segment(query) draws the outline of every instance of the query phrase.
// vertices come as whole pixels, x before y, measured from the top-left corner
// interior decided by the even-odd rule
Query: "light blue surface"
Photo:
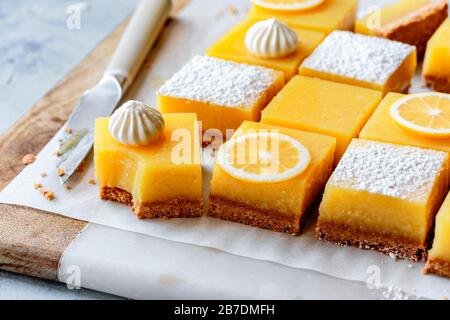
[[[25,113],[72,68],[128,15],[139,1],[137,0],[101,0],[79,1],[57,0],[0,0],[0,135],[4,132]],[[86,290],[73,291],[60,284],[7,273],[0,271],[0,299],[86,299],[109,298],[110,296]],[[69,29],[67,25],[67,20],[72,17],[66,10],[77,3],[82,8],[80,18],[80,29],[74,28],[73,19],[69,20]]]

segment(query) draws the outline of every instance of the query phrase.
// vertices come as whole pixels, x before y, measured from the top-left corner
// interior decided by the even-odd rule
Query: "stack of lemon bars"
[[[204,55],[195,56],[166,82],[157,93],[157,110],[134,101],[118,109],[112,117],[97,119],[95,137],[95,163],[101,198],[130,205],[138,218],[202,217],[205,207],[208,216],[261,228],[298,235],[314,203],[320,203],[316,231],[317,239],[378,251],[413,261],[426,261],[425,272],[450,277],[450,209],[449,180],[450,124],[450,26],[447,0],[401,0],[356,19],[358,0],[253,0],[253,6],[246,19],[234,27],[208,49]],[[214,149],[216,155],[208,203],[204,203],[202,191],[202,146]],[[436,91],[408,95],[412,79],[422,59],[424,83]]]

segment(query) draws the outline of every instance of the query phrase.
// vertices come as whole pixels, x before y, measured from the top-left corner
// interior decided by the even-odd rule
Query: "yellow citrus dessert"
[[[284,76],[282,72],[258,66],[243,64],[205,56],[196,56],[161,87],[157,94],[157,107],[164,113],[196,113],[198,118],[202,123],[202,130],[217,129],[225,133],[227,129],[237,129],[242,122],[246,120],[259,121],[261,111],[284,85]]]
[[[325,0],[317,5],[304,10],[272,9],[258,5],[254,5],[249,14],[249,18],[262,20],[274,17],[290,25],[304,29],[313,30],[326,33],[327,34],[337,29],[346,30],[352,30],[353,28],[356,16],[358,4],[358,0]],[[286,2],[284,1],[276,1],[279,2]]]
[[[410,45],[381,38],[362,35],[344,31],[335,31],[327,37],[309,57],[305,59],[298,72],[302,75],[359,86],[381,91],[384,95],[388,92],[407,92],[416,69],[417,63],[416,48]]]
[[[433,94],[427,94],[429,101],[420,98],[416,101],[412,100],[413,105],[409,109],[407,104],[401,104],[405,110],[412,111],[404,115],[407,120],[405,123],[399,123],[392,117],[391,112],[393,106],[409,96],[395,93],[389,93],[383,100],[362,130],[359,137],[362,139],[373,140],[403,145],[408,145],[428,149],[433,149],[441,151],[450,152],[450,137],[444,138],[439,130],[434,135],[432,127],[427,129],[427,125],[433,126],[434,121],[430,121],[438,115],[437,119],[442,119],[435,123],[448,126],[449,122],[444,121],[442,117],[448,117],[448,111],[444,111],[439,114],[433,108],[429,108],[428,104],[433,104],[435,99],[438,104],[441,99]],[[408,125],[408,121],[421,123],[425,121],[420,127]],[[425,128],[419,128],[425,124]],[[446,107],[443,103],[441,107]],[[449,102],[445,102],[447,106]]]
[[[262,113],[261,122],[276,125],[323,134],[335,137],[337,141],[335,164],[340,160],[351,140],[356,137],[382,99],[381,93],[377,91],[354,86],[301,76],[296,76],[283,88]]]
[[[416,46],[419,58],[423,58],[426,46],[428,41],[440,25],[448,16],[448,7],[447,0],[398,0],[394,3],[381,8],[374,6],[363,18],[356,20],[355,29],[356,32],[368,35],[378,36],[410,44]]]
[[[450,95],[439,93],[421,93],[407,96],[400,99],[393,104],[390,109],[390,114],[396,124],[404,130],[416,135],[437,139],[441,138],[446,139],[450,138]]]
[[[423,76],[428,85],[436,91],[447,93],[450,93],[450,19],[447,19],[439,28],[428,43],[423,66]]]
[[[324,33],[297,28],[291,28],[297,37],[295,44],[296,48],[293,52],[284,56],[274,57],[256,55],[249,50],[246,44],[247,37],[249,30],[259,21],[250,19],[240,23],[231,30],[208,50],[207,54],[214,57],[237,62],[258,65],[284,72],[286,79],[290,79],[298,72],[298,68],[305,58],[310,55],[325,37]],[[255,41],[255,47],[265,49],[270,53],[270,45],[274,44],[274,49],[280,50],[289,41],[282,39],[278,45],[277,40],[273,37],[279,37],[283,34],[277,30],[273,30],[270,26],[266,33],[265,30],[257,30],[255,37],[261,35],[262,39],[250,39]]]
[[[134,146],[127,145],[116,140],[109,131],[110,118],[100,118],[96,120],[95,129],[94,155],[95,161],[95,172],[100,188],[100,195],[102,199],[119,202],[131,206],[138,218],[159,218],[193,217],[202,216],[202,175],[200,159],[201,146],[196,114],[166,114],[164,118],[165,125],[164,130],[159,138],[146,145]]]
[[[431,273],[450,278],[450,249],[449,245],[450,243],[450,193],[439,211],[436,218],[435,234],[432,249],[430,250],[426,266],[424,270],[427,273]]]
[[[258,123],[245,121],[229,141],[220,148],[213,170],[210,195],[209,216],[276,231],[298,234],[306,211],[323,187],[331,172],[335,147],[335,139],[327,136]]]
[[[326,0],[251,0],[251,2],[258,6],[263,8],[275,10],[292,11],[297,11],[295,12],[311,9],[321,4]]]
[[[354,139],[327,184],[319,211],[316,233],[319,239],[345,245],[353,245],[361,248],[377,250],[390,255],[415,261],[425,260],[427,253],[427,239],[435,216],[448,190],[448,154],[443,152],[364,140]]]

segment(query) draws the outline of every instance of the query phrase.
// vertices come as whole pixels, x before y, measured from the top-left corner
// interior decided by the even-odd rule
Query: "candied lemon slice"
[[[295,139],[286,135],[274,132],[265,131],[265,132],[250,133],[230,140],[221,147],[217,155],[217,161],[224,171],[236,179],[257,183],[274,183],[289,180],[299,175],[305,171],[309,165],[311,158],[309,151],[305,146]]]
[[[406,131],[420,136],[436,138],[450,138],[450,95],[446,94],[433,92],[434,93],[422,93],[409,95],[399,100],[393,104],[390,110],[390,115],[399,126]]]
[[[251,0],[256,6],[268,9],[284,11],[298,11],[310,9],[315,7],[319,5],[325,1],[323,0]]]

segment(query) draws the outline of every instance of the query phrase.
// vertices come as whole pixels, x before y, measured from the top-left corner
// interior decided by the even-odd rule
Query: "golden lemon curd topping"
[[[254,5],[249,14],[249,18],[262,20],[274,17],[286,23],[291,26],[328,33],[327,34],[337,29],[344,30],[352,30],[354,25],[358,4],[358,0],[326,0],[318,5],[301,11],[290,10],[280,10]]]
[[[377,108],[363,129],[362,129],[359,137],[362,139],[373,140],[395,144],[413,146],[428,149],[433,149],[448,152],[450,152],[450,138],[442,138],[437,139],[433,137],[418,134],[401,128],[391,116],[390,111],[392,107],[395,103],[403,98],[407,97],[407,95],[393,93],[389,93]]]
[[[382,234],[416,242],[421,244],[425,243],[434,215],[448,188],[448,157],[447,153],[411,147],[354,139],[350,145],[327,184],[320,208],[319,224],[330,222],[348,226],[354,229]]]
[[[228,129],[237,129],[244,120],[259,120],[260,112],[284,84],[284,77],[282,73],[271,69],[252,65],[242,64],[206,56],[196,56],[161,87],[157,94],[158,107],[164,113],[170,113],[187,112],[196,113],[202,124],[202,130],[218,129],[224,132]]]
[[[240,23],[233,28],[207,50],[207,55],[218,58],[243,63],[262,66],[284,72],[287,81],[298,73],[298,68],[307,56],[309,56],[325,37],[325,33],[289,26],[290,32],[286,31],[285,28],[280,26],[281,23],[273,23],[273,18],[261,22],[255,19],[249,19]],[[284,36],[276,36],[279,29],[285,30]],[[295,40],[291,32],[295,32]],[[258,51],[259,55],[254,53]],[[262,57],[264,56],[273,56],[271,57]],[[264,33],[267,37],[263,37]]]
[[[335,165],[344,153],[352,138],[356,138],[364,125],[383,97],[379,91],[308,77],[296,76],[289,82],[263,111],[261,122],[324,134],[335,137],[337,141],[335,160]]]
[[[432,84],[437,83],[435,90],[450,93],[450,23],[450,19],[447,19],[439,28],[428,43],[423,68],[423,74],[426,80]]]
[[[201,147],[197,119],[195,114],[164,114],[165,127],[163,133],[159,139],[144,146],[127,146],[115,140],[108,130],[109,118],[100,118],[96,120],[94,150],[96,178],[100,187],[119,188],[132,194],[134,204],[158,202],[179,198],[184,199],[198,199],[202,197],[202,178],[200,158]]]
[[[436,220],[435,235],[432,249],[429,253],[429,260],[435,260],[443,262],[447,262],[448,267],[450,268],[450,246],[449,248],[450,241],[450,193],[446,199],[444,203],[440,209],[437,215]]]
[[[219,197],[260,209],[290,215],[301,216],[323,187],[331,172],[335,147],[335,139],[331,137],[264,124],[245,121],[230,140],[239,139],[233,146],[243,146],[239,141],[245,141],[248,134],[279,134],[280,164],[273,169],[270,165],[275,156],[264,153],[256,153],[255,159],[260,161],[260,165],[239,165],[230,169],[230,164],[224,165],[229,169],[225,171],[219,160],[214,166],[213,175],[211,186],[211,196]],[[310,157],[309,165],[304,168],[307,162],[308,152]],[[254,153],[247,149],[247,156]],[[261,172],[263,179],[254,177],[260,176]],[[262,168],[269,170],[264,173]],[[226,146],[223,150],[229,150]]]
[[[425,6],[433,3],[436,0],[400,0],[393,4],[388,5],[381,8],[373,6],[373,10],[361,19],[356,20],[355,31],[359,33],[370,35],[376,35],[379,30],[390,25],[391,24],[409,17],[411,14],[416,12]]]

